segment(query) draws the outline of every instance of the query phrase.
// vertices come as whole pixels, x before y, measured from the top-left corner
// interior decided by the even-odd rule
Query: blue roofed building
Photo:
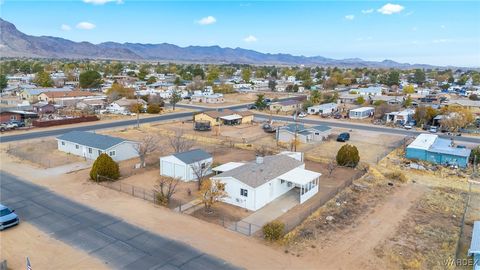
[[[469,256],[473,256],[473,270],[480,270],[480,221],[475,221],[473,227],[471,243],[468,253]]]
[[[331,133],[331,128],[327,126],[323,125],[311,126],[312,127],[305,126],[302,124],[289,124],[278,128],[276,134],[276,138],[278,142],[287,143],[294,141],[296,135],[297,137],[297,141],[304,143],[310,143],[322,141],[328,137]]]
[[[434,164],[447,165],[456,165],[460,167],[467,167],[469,158],[471,151],[470,149],[466,148],[455,147],[449,139],[440,138],[438,135],[430,134],[420,134],[406,149],[406,158],[411,159],[415,159],[430,162]]]
[[[138,157],[138,153],[136,147],[138,143],[120,138],[83,131],[72,131],[57,137],[58,150],[71,154],[94,160],[101,154],[104,153],[108,154],[113,160],[120,161]]]

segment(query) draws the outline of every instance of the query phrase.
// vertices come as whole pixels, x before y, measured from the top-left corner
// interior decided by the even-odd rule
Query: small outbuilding
[[[109,155],[114,161],[120,161],[138,157],[138,154],[136,150],[136,142],[126,140],[121,138],[98,134],[92,132],[78,131],[71,131],[56,138],[58,143],[58,150],[75,155],[83,157],[87,159],[95,160],[100,154],[105,153]]]
[[[200,148],[180,153],[176,153],[168,156],[160,157],[160,175],[171,177],[177,177],[186,182],[191,181],[195,181],[197,178],[195,171],[198,170],[206,170],[202,173],[205,175],[211,174],[211,165],[213,161],[213,157],[208,153]]]
[[[415,159],[430,162],[434,164],[449,165],[455,165],[461,167],[467,167],[471,150],[463,147],[455,147],[452,140],[440,138],[438,135],[430,134],[420,134],[406,149],[406,158],[411,159]]]
[[[480,221],[475,221],[474,224],[472,233],[472,237],[470,247],[468,251],[468,255],[473,257],[473,270],[480,270]]]

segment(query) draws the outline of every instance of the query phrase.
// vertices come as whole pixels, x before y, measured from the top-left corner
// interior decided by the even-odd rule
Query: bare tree
[[[146,166],[145,160],[146,156],[150,154],[158,149],[158,141],[156,137],[149,135],[145,135],[142,139],[138,144],[135,144],[134,148],[139,156],[142,168]]]
[[[329,176],[331,176],[333,172],[337,167],[337,164],[335,159],[332,159],[327,165],[328,173],[329,171]]]
[[[164,205],[168,205],[172,197],[175,193],[176,192],[176,188],[180,181],[181,181],[180,178],[177,178],[165,176],[160,176],[158,180],[157,179],[157,183],[154,187],[154,190],[158,193],[157,198],[160,203]]]
[[[199,161],[192,164],[191,163],[191,168],[198,182],[198,189],[199,191],[203,182],[207,177],[208,174],[210,174],[211,170],[212,163],[210,162],[205,162]]]
[[[272,155],[273,153],[273,151],[265,146],[266,145],[261,145],[261,146],[256,148],[255,150],[255,154],[259,156],[263,156]]]
[[[175,153],[178,153],[186,151],[193,147],[193,141],[190,140],[185,138],[183,130],[182,130],[175,132],[175,135],[173,136],[168,137],[170,145],[173,149]]]

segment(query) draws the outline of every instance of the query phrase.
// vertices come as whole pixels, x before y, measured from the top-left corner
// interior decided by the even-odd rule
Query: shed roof
[[[194,149],[192,150],[180,153],[173,154],[173,156],[185,163],[187,164],[191,164],[200,161],[213,157],[210,154],[205,151],[201,149]]]
[[[67,133],[66,133],[57,137],[58,140],[62,140],[72,142],[77,144],[86,146],[102,150],[106,150],[127,140],[121,138],[98,134],[90,132],[80,131],[72,131]]]
[[[257,163],[255,160],[233,169],[222,173],[214,177],[232,177],[242,182],[251,187],[255,188],[260,186],[279,176],[284,174],[297,167],[301,166],[303,163],[291,157],[284,155],[276,155],[263,157],[263,163]]]
[[[423,133],[423,134],[418,135],[416,139],[406,147],[408,148],[412,148],[424,150],[428,150],[433,144],[438,137],[438,135],[430,134]]]
[[[480,221],[475,221],[474,224],[472,234],[472,238],[470,247],[468,252],[470,256],[471,255],[476,254],[480,254]]]

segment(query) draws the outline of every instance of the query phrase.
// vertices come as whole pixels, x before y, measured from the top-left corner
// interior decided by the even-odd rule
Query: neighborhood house
[[[205,151],[200,149],[196,149],[180,153],[176,153],[168,156],[160,157],[160,175],[171,177],[177,177],[184,181],[193,181],[197,180],[197,173],[202,172],[203,176],[207,175],[211,173],[211,166],[213,159],[211,155]]]
[[[456,165],[462,167],[467,167],[471,150],[467,148],[462,148],[454,147],[453,142],[450,140],[441,138],[437,135],[431,134],[420,134],[406,149],[406,158],[410,159],[414,159],[431,162],[431,163],[445,165]]]
[[[289,143],[295,140],[295,136],[297,139],[297,141],[304,143],[308,143],[321,141],[327,138],[331,133],[331,128],[327,126],[322,125],[307,127],[302,124],[291,124],[284,126],[277,128],[276,138],[278,142]]]
[[[253,113],[249,111],[241,111],[235,112],[229,109],[225,109],[216,111],[215,110],[199,113],[194,116],[194,122],[210,122],[210,126],[225,125],[236,125],[248,123],[252,123],[253,119]]]
[[[375,109],[374,107],[360,107],[362,108],[353,109],[349,111],[349,118],[354,119],[364,119],[373,116]]]
[[[225,184],[225,191],[229,196],[222,200],[227,203],[253,211],[258,210],[282,195],[292,190],[298,192],[300,204],[304,202],[313,196],[318,192],[319,179],[322,174],[305,169],[305,165],[297,155],[291,155],[287,153],[282,153],[277,155],[261,157],[257,157],[255,161],[250,162],[243,164],[234,164],[221,168],[217,167],[212,170],[218,170],[223,172],[210,178]]]
[[[136,149],[137,142],[130,141],[115,137],[88,132],[80,131],[73,131],[64,134],[56,138],[58,143],[58,150],[75,155],[94,160],[101,154],[104,153],[108,154],[113,160],[120,161],[138,157]]]
[[[273,103],[269,106],[269,109],[273,111],[286,112],[294,111],[300,109],[302,105],[302,104],[300,101],[296,100],[287,100],[285,101],[284,101]]]
[[[469,256],[473,256],[473,260],[474,264],[473,266],[473,270],[480,270],[480,221],[475,221],[473,227],[471,243],[468,253]]]
[[[308,107],[307,112],[310,114],[330,114],[336,111],[337,111],[337,104],[335,103],[325,103],[327,104],[323,104],[312,106],[313,107]]]

